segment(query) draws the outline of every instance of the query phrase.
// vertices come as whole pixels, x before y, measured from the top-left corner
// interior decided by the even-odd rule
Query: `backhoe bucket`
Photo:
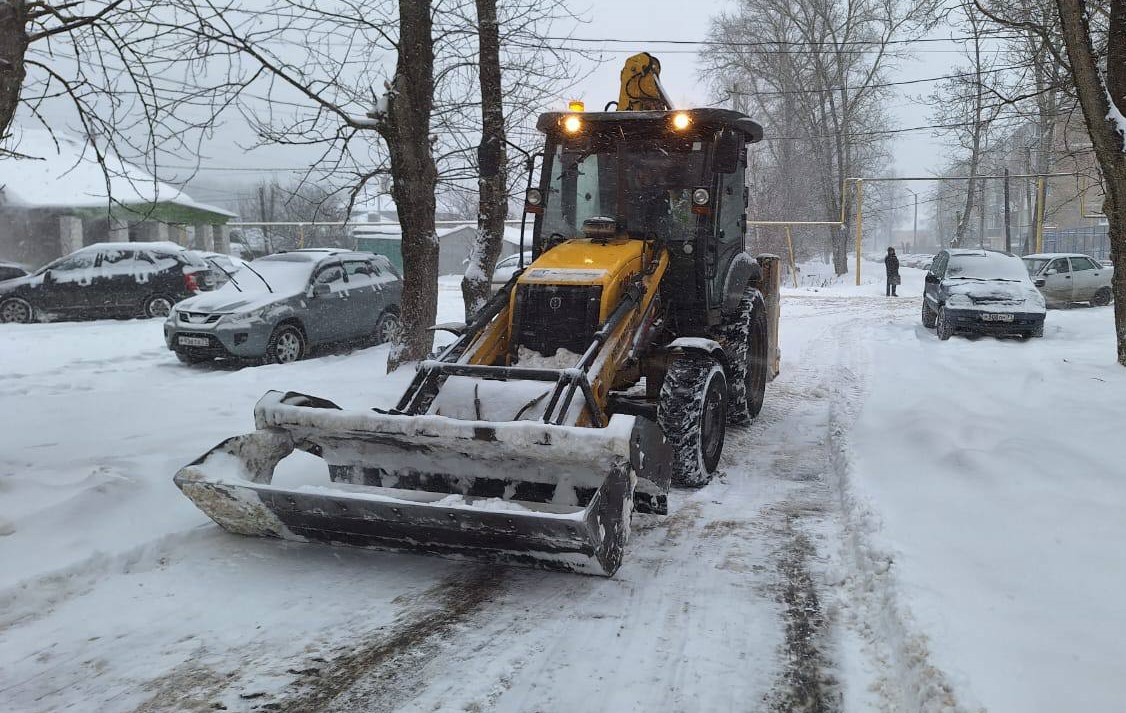
[[[227,439],[176,474],[175,483],[214,521],[232,533],[485,559],[544,568],[611,576],[619,566],[628,534],[636,477],[630,463],[633,416],[615,416],[606,428],[580,428],[525,421],[509,422],[465,421],[438,416],[410,416],[369,411],[344,411],[328,401],[298,394],[271,391],[255,407],[256,432]],[[328,464],[330,481],[284,488],[271,483],[276,465],[297,448],[319,456]]]

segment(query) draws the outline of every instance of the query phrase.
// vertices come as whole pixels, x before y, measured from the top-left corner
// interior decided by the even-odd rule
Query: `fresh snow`
[[[624,564],[612,580],[442,559],[228,535],[194,508],[172,483],[172,474],[228,436],[253,431],[252,407],[269,388],[315,394],[352,409],[391,406],[414,373],[409,367],[384,376],[387,346],[326,354],[289,366],[186,368],[164,347],[159,319],[0,326],[0,407],[6,416],[0,446],[0,709],[29,713],[52,711],[316,710],[321,711],[770,711],[779,710],[1048,712],[1120,709],[1119,670],[1126,657],[1123,560],[1126,444],[1119,436],[1126,372],[1115,365],[1111,308],[1049,311],[1044,338],[1025,341],[956,337],[944,343],[918,323],[923,272],[903,267],[902,298],[883,298],[883,266],[867,262],[862,286],[804,264],[802,287],[783,290],[782,368],[755,423],[729,433],[720,475],[702,490],[673,490],[668,517],[635,515]],[[274,484],[313,490],[328,485],[322,461],[299,451],[279,465]],[[458,320],[462,310],[457,281],[440,282],[439,321]]]

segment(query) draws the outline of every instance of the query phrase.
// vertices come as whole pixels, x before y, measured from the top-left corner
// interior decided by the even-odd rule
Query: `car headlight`
[[[971,298],[964,294],[953,294],[947,299],[946,304],[951,307],[969,307],[973,305]]]
[[[1029,291],[1028,299],[1032,304],[1036,306],[1041,308],[1045,307],[1045,300],[1043,296],[1040,292],[1036,290]]]

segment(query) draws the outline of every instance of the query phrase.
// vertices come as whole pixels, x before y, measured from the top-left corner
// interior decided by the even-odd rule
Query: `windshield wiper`
[[[232,283],[238,292],[242,292],[242,291],[236,279],[234,278],[233,273],[229,272],[219,264],[215,258],[208,257],[204,259],[217,268],[227,276],[230,283]]]
[[[268,292],[272,294],[274,292],[272,288],[266,279],[255,269],[248,263],[245,263],[244,266],[256,275],[263,283],[267,288]]]

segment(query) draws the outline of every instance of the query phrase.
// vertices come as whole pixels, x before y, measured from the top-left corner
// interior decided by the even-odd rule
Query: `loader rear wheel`
[[[768,377],[768,328],[765,306],[753,293],[744,296],[740,302],[737,313],[719,328],[717,336],[727,355],[729,366],[727,421],[729,425],[745,425],[755,418],[762,409]]]
[[[717,467],[724,443],[728,397],[728,387],[722,366],[711,356],[699,353],[685,353],[676,357],[669,367],[661,389],[658,404],[658,422],[673,453],[672,483],[683,486],[698,487],[707,484]]]

